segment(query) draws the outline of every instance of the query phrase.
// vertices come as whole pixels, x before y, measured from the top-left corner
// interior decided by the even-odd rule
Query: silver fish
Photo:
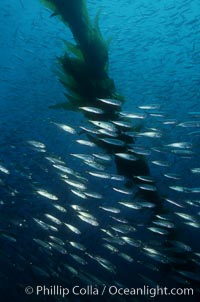
[[[125,144],[125,142],[121,140],[112,138],[102,138],[104,139],[99,139],[102,141],[110,145],[117,146],[124,146]]]
[[[101,172],[87,172],[91,175],[99,178],[108,179],[112,178],[111,177],[111,175],[107,173]]]
[[[158,104],[149,104],[151,105],[146,105],[138,106],[139,109],[148,110],[153,110],[161,108],[160,107],[160,105]]]
[[[113,121],[111,122],[118,126],[124,128],[131,128],[132,126],[132,124],[128,122],[122,121]]]
[[[46,223],[36,218],[33,218],[33,219],[41,228],[45,230],[49,230],[57,232],[59,230],[57,228]]]
[[[193,127],[195,128],[200,127],[200,121],[186,121],[188,122],[184,122],[177,125],[177,126],[190,128]]]
[[[116,106],[116,107],[120,107],[122,104],[122,102],[118,100],[114,99],[106,99],[98,98],[98,100],[109,105]]]
[[[54,123],[56,126],[67,132],[72,134],[76,134],[76,130],[73,128],[67,125],[58,123]]]
[[[80,235],[81,233],[81,231],[77,228],[70,224],[64,223],[65,226],[69,229],[76,234]]]
[[[141,246],[141,242],[137,240],[124,236],[120,237],[128,244],[135,247],[140,247]]]
[[[59,219],[49,214],[44,214],[45,216],[53,222],[58,225],[61,225],[62,223]]]
[[[132,257],[124,253],[119,253],[118,256],[119,256],[125,260],[129,262],[133,262],[134,260]]]
[[[181,179],[181,176],[177,174],[173,173],[165,173],[164,176],[168,178],[177,180]]]
[[[79,182],[69,179],[63,179],[64,182],[71,186],[76,188],[77,189],[82,190],[86,190],[86,186],[83,184]]]
[[[82,215],[78,215],[79,218],[83,221],[93,226],[97,226],[100,224],[95,220],[97,219],[91,219],[93,218],[86,217]]]
[[[71,189],[71,192],[75,195],[83,199],[87,199],[87,197],[85,193],[85,192],[78,190]]]
[[[37,192],[37,193],[42,196],[52,200],[56,200],[54,201],[59,200],[57,199],[59,198],[45,190],[41,189],[39,189],[35,191]]]
[[[162,235],[167,235],[170,233],[168,231],[157,227],[148,227],[149,230],[155,233]]]
[[[97,114],[103,114],[104,112],[102,109],[94,107],[89,107],[85,106],[87,107],[79,107],[79,109],[81,109],[87,112]]]
[[[120,116],[132,119],[143,119],[147,117],[147,115],[142,113],[136,113],[124,112],[120,112],[119,114]]]
[[[138,159],[137,157],[131,154],[127,153],[115,153],[116,156],[126,160],[135,161],[139,160]]]
[[[70,241],[69,244],[75,248],[81,250],[81,251],[85,251],[86,250],[85,246],[81,244],[76,242]]]
[[[139,175],[137,176],[133,176],[136,178],[145,182],[150,182],[150,183],[154,182],[154,181],[153,177],[149,176],[143,176]]]
[[[74,254],[69,253],[70,256],[78,263],[82,265],[86,265],[87,263],[88,262],[79,256]]]
[[[97,134],[99,134],[97,129],[93,127],[92,129],[92,127],[80,126],[81,129],[88,133],[95,134],[99,135]]]
[[[86,191],[84,191],[84,194],[88,197],[94,198],[97,199],[101,199],[104,197],[102,195],[96,192]]]
[[[116,132],[105,129],[99,129],[98,132],[98,134],[102,134],[110,137],[117,137],[118,135]]]
[[[100,153],[93,153],[92,155],[98,159],[100,159],[100,160],[108,162],[112,160],[111,156],[106,154]]]
[[[113,187],[113,190],[120,193],[127,195],[132,195],[133,193],[133,191],[128,189],[124,189],[118,188]]]
[[[181,148],[185,149],[186,148],[187,149],[192,147],[192,144],[188,142],[175,142],[177,143],[172,143],[164,146],[166,146],[166,147]]]
[[[76,139],[76,142],[82,145],[83,145],[90,147],[94,147],[97,145],[95,143],[85,140],[78,139],[77,141]]]
[[[129,208],[138,210],[142,208],[139,204],[135,203],[134,203],[123,201],[119,202],[118,203],[124,206]]]
[[[10,174],[9,170],[2,165],[0,163],[0,171],[6,174]]]
[[[116,208],[112,207],[99,206],[99,208],[103,209],[103,210],[117,214],[120,213],[120,210]]]
[[[91,123],[100,128],[102,128],[109,131],[116,132],[117,130],[116,126],[109,122],[99,121],[90,120]]]
[[[65,213],[66,212],[68,211],[63,207],[59,205],[55,204],[53,204],[54,207],[61,212]]]
[[[138,136],[146,137],[153,138],[160,138],[162,136],[161,132],[157,131],[145,131],[147,132],[138,133]]]
[[[106,248],[112,252],[115,253],[119,252],[119,250],[115,247],[108,243],[104,243],[102,246]]]
[[[149,184],[137,184],[138,187],[143,190],[151,191],[155,191],[158,189],[154,186]]]
[[[46,148],[45,144],[42,143],[38,141],[33,140],[29,140],[28,143],[29,144],[37,149],[45,149]]]

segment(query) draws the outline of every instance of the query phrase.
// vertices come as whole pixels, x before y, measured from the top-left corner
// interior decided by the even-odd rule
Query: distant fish
[[[143,176],[139,175],[137,176],[133,176],[139,180],[146,182],[150,182],[151,183],[156,181],[152,178],[154,177],[148,176]]]
[[[74,233],[78,235],[82,234],[81,233],[81,231],[77,228],[70,224],[64,223],[65,226]]]
[[[132,119],[143,119],[147,117],[147,115],[142,113],[136,113],[124,112],[120,112],[119,114],[120,116]]]
[[[164,146],[168,147],[179,148],[184,148],[182,149],[187,148],[185,149],[190,148],[192,147],[192,144],[188,142],[179,142],[175,143],[172,143]]]
[[[122,201],[117,203],[119,203],[119,204],[129,208],[138,210],[142,208],[139,204],[130,202]]]
[[[53,164],[53,167],[65,173],[73,175],[77,175],[76,174],[72,169],[67,167],[63,165],[57,164]]]
[[[152,163],[158,166],[167,167],[169,166],[169,163],[165,161],[152,161]]]
[[[112,131],[105,129],[99,129],[97,134],[108,135],[106,136],[113,137],[117,137],[118,136],[117,132]]]
[[[134,260],[131,256],[126,254],[122,252],[123,253],[118,253],[118,257],[119,256],[125,260],[129,262],[133,262]]]
[[[163,122],[164,125],[176,125],[177,124],[177,120],[169,119],[165,120]]]
[[[162,235],[167,235],[170,233],[166,230],[158,227],[148,227],[149,230],[155,233]]]
[[[49,231],[53,231],[58,232],[58,229],[55,227],[51,225],[50,225],[43,221],[36,218],[33,218],[34,221],[44,230]]]
[[[116,156],[123,159],[130,161],[137,161],[138,159],[139,158],[131,154],[127,153],[115,153],[115,157]]]
[[[36,190],[37,193],[42,196],[49,199],[57,201],[55,200],[59,200],[57,199],[59,198],[54,195],[45,190],[41,189]]]
[[[78,189],[79,190],[86,190],[86,186],[84,184],[74,180],[68,179],[63,179],[63,181],[69,185]]]
[[[96,192],[88,191],[84,191],[84,194],[89,197],[97,199],[101,199],[104,197],[102,195]]]
[[[55,208],[61,212],[64,213],[68,212],[67,211],[64,207],[57,204],[53,204],[54,208]]]
[[[0,163],[0,171],[6,174],[10,174],[9,170],[2,165]]]
[[[118,126],[124,128],[131,128],[132,126],[132,124],[128,122],[122,121],[113,121],[111,122]]]
[[[144,137],[155,138],[160,138],[162,135],[163,134],[159,131],[148,131],[144,132],[138,133],[139,138],[140,136]]]
[[[139,109],[148,110],[153,110],[161,108],[160,107],[160,105],[158,104],[152,104],[148,105],[144,105],[138,106]]]
[[[89,217],[86,217],[82,215],[78,215],[79,218],[83,221],[93,226],[97,226],[100,224],[96,221],[97,220]]]
[[[164,176],[170,179],[179,180],[181,179],[181,176],[177,174],[173,173],[165,173]]]
[[[42,143],[38,141],[32,140],[28,140],[30,141],[27,141],[29,145],[30,145],[36,149],[38,151],[43,152],[47,152],[45,150],[46,146]]]
[[[117,214],[120,213],[120,210],[116,208],[113,207],[99,206],[99,208],[103,209],[103,210]]]
[[[79,107],[79,109],[83,109],[82,110],[90,113],[99,114],[103,114],[104,112],[102,109],[94,107]]]
[[[112,160],[111,156],[106,154],[100,153],[93,153],[93,156],[96,157],[96,158],[101,160],[104,161],[108,162]]]
[[[144,147],[136,146],[130,146],[132,147],[127,150],[129,151],[139,155],[149,156],[151,153],[151,151],[143,148]]]
[[[106,248],[112,252],[114,253],[118,253],[119,251],[117,248],[108,243],[104,243],[102,246]]]
[[[105,103],[112,106],[120,107],[122,104],[122,102],[118,100],[114,99],[105,99],[99,98],[98,100],[101,102]]]
[[[102,172],[97,172],[89,171],[88,173],[93,176],[105,179],[110,179],[111,178],[111,174],[106,173]]]
[[[158,189],[154,186],[149,184],[137,184],[138,187],[143,190],[150,191],[155,191]]]
[[[94,127],[85,126],[81,126],[79,127],[87,133],[96,134],[98,135],[99,134],[98,130]]]
[[[121,237],[126,243],[132,246],[136,247],[140,247],[141,246],[141,242],[138,240],[133,239],[125,236],[124,236],[122,237]]]
[[[77,255],[69,253],[70,256],[78,263],[82,265],[86,265],[87,263],[88,262],[81,257]]]
[[[108,144],[108,145],[119,146],[124,146],[125,144],[125,142],[121,140],[112,138],[105,138],[100,140],[102,141]]]
[[[61,225],[62,223],[59,219],[54,216],[53,216],[49,214],[44,214],[45,216],[53,222],[58,225]]]
[[[160,220],[157,220],[153,221],[153,224],[155,224],[162,227],[170,228],[174,228],[175,227],[174,223],[173,223],[169,221]]]
[[[185,187],[181,186],[170,186],[169,188],[176,191],[187,193],[200,193],[200,187],[192,188]]]
[[[95,143],[85,140],[78,139],[77,141],[76,139],[76,142],[82,145],[84,145],[90,147],[95,147],[96,146]]]
[[[78,190],[71,189],[71,191],[72,193],[80,198],[85,199],[87,199],[87,197],[85,193],[85,192]]]
[[[177,126],[189,128],[193,127],[196,128],[200,127],[200,121],[189,121],[187,122],[179,123]]]
[[[70,241],[69,244],[73,247],[79,250],[84,251],[86,250],[85,246],[77,242]]]
[[[67,132],[72,134],[76,134],[76,130],[70,126],[63,124],[58,123],[54,123],[54,124],[63,130]]]
[[[113,187],[113,190],[120,193],[127,195],[132,195],[133,193],[133,191],[131,190],[126,189],[118,188]]]
[[[89,120],[89,122],[100,128],[102,128],[109,131],[115,132],[117,129],[115,125],[113,123],[109,122],[99,121]]]
[[[172,204],[178,207],[182,208],[185,207],[181,204],[171,199],[167,198],[165,200],[171,204]]]
[[[200,168],[193,168],[192,167],[191,172],[195,174],[199,174],[200,172]]]

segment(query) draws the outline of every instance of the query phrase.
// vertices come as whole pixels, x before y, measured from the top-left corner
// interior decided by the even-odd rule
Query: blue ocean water
[[[109,50],[109,75],[115,82],[117,91],[125,96],[124,111],[141,112],[139,107],[151,104],[159,104],[159,108],[141,122],[137,122],[142,128],[142,132],[157,129],[163,134],[160,138],[138,137],[137,144],[152,151],[146,159],[162,198],[171,200],[175,203],[165,201],[164,205],[166,217],[175,224],[175,232],[170,239],[190,247],[191,251],[179,244],[177,248],[185,263],[178,263],[178,259],[170,261],[159,255],[168,255],[168,243],[164,236],[152,233],[147,229],[152,212],[146,208],[139,214],[131,208],[120,208],[118,201],[128,198],[111,189],[120,185],[111,180],[96,178],[88,175],[89,168],[76,158],[71,157],[70,153],[82,153],[89,154],[103,152],[97,147],[93,148],[77,145],[76,139],[85,139],[77,129],[87,124],[87,119],[79,112],[49,109],[51,105],[66,101],[64,94],[65,90],[54,71],[59,67],[56,58],[64,53],[63,39],[73,41],[70,31],[66,26],[38,1],[28,0],[10,1],[2,0],[0,4],[1,12],[0,116],[1,137],[0,173],[1,253],[1,290],[6,302],[11,291],[12,300],[28,301],[24,291],[25,286],[36,286],[42,284],[48,286],[56,284],[69,287],[79,284],[83,286],[94,284],[100,287],[104,284],[115,284],[129,288],[145,285],[152,286],[158,284],[179,287],[199,287],[199,252],[200,172],[192,173],[190,169],[199,169],[199,129],[200,107],[199,103],[200,63],[200,22],[199,17],[200,5],[198,0],[172,1],[138,1],[87,1],[89,14],[93,20],[100,7],[100,26],[103,36],[111,39]],[[63,161],[81,177],[88,177],[87,188],[103,195],[103,200],[93,199],[81,199],[72,193],[45,157],[55,157]],[[102,238],[109,237],[101,229],[111,230],[116,237],[129,236],[139,242],[139,247],[112,244],[119,252],[111,252],[102,245],[107,242]],[[77,218],[70,204],[78,204],[86,208],[98,221],[99,227],[92,226]],[[111,216],[115,216],[128,221],[128,225],[139,228],[137,233],[124,234],[112,230],[113,222]],[[45,248],[36,243],[33,239],[39,239],[46,243],[50,242],[49,236],[53,236],[65,242],[67,254],[60,252],[55,248],[45,252]],[[192,145],[192,154],[167,152],[161,152],[166,145],[180,142],[186,142]],[[60,221],[76,226],[83,233],[79,236],[56,224],[46,218],[45,214],[56,216]],[[36,193],[40,188],[58,197],[60,206],[66,207],[67,213],[59,211],[51,204],[55,202]],[[116,268],[116,274],[111,273],[107,262],[107,270],[95,260],[96,254],[107,260]],[[73,135],[58,129],[54,123],[67,124],[77,130],[77,134]],[[42,229],[33,218],[46,222],[58,228],[58,232]],[[33,301],[62,301],[60,296],[49,297],[32,295]],[[39,152],[27,142],[38,141],[44,143],[46,152]],[[153,248],[162,259],[160,261],[144,253],[144,248]],[[121,209],[119,215],[103,211],[99,206],[108,206]],[[81,265],[69,255],[74,253],[87,261],[87,265]],[[86,252],[70,246],[69,241],[80,243],[86,247]],[[180,180],[165,178],[165,173],[175,173],[180,176]],[[106,172],[117,173],[113,159],[111,164],[106,168]],[[94,298],[86,296],[82,297],[71,297],[68,301],[80,301]],[[192,120],[196,126],[188,127],[176,126]],[[133,258],[132,263],[121,257],[118,253],[123,253]],[[164,120],[175,120],[175,125],[162,124]],[[167,167],[153,164],[157,161],[167,162]],[[180,217],[180,213],[188,214],[189,218]],[[187,276],[176,271],[188,272]],[[120,299],[109,295],[108,299]],[[144,297],[136,297],[139,301],[143,301]],[[181,188],[197,189],[192,191]],[[172,186],[180,187],[172,190]],[[160,296],[156,301],[162,301]],[[124,301],[129,298],[123,296]]]

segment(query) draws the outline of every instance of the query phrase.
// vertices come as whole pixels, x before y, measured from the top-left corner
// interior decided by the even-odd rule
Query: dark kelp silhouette
[[[105,42],[99,29],[98,22],[99,15],[97,14],[94,24],[92,24],[88,14],[86,4],[84,0],[40,0],[53,11],[52,17],[59,16],[62,20],[70,29],[74,37],[76,44],[65,41],[67,49],[63,57],[59,58],[61,69],[58,73],[59,78],[61,82],[66,88],[67,103],[55,104],[52,108],[63,108],[69,110],[79,110],[79,106],[91,106],[103,109],[103,113],[97,118],[102,121],[120,120],[120,106],[115,106],[99,101],[99,98],[113,99],[118,100],[123,104],[124,98],[117,93],[114,82],[108,75],[108,65],[109,61],[108,52],[108,42]],[[94,142],[109,153],[115,156],[115,160],[118,173],[124,175],[127,180],[126,187],[131,187],[138,182],[134,176],[140,175],[149,176],[150,172],[148,165],[144,156],[136,154],[129,151],[128,144],[134,143],[134,138],[126,134],[120,126],[117,126],[117,139],[123,142],[121,146],[109,144],[105,141],[101,139],[107,135],[95,135],[86,133],[89,139]],[[171,229],[167,238],[169,238],[163,244],[163,251],[167,253],[169,258],[165,257],[166,261],[160,262],[166,265],[164,271],[168,274],[175,269],[191,266],[190,258],[191,254],[187,251],[181,253],[182,261],[174,263],[179,257],[180,253],[173,250],[172,240],[176,237],[175,231]],[[162,199],[156,191],[147,191],[139,189],[135,197],[145,200],[149,200],[156,205],[152,210],[151,222],[157,214],[161,215],[166,213]],[[133,161],[118,157],[113,154],[121,152],[136,156],[137,160]],[[94,117],[92,114],[84,111],[85,117]],[[128,131],[138,131],[138,129],[132,129]],[[172,262],[170,261],[171,256]]]
[[[98,22],[99,14],[97,14],[94,25],[91,22],[87,10],[85,1],[81,0],[66,1],[62,0],[40,0],[43,2],[54,11],[54,14],[60,16],[65,24],[69,27],[75,39],[76,45],[66,41],[65,43],[67,48],[65,55],[59,59],[62,69],[59,75],[60,80],[70,94],[67,94],[68,102],[63,104],[57,104],[57,108],[61,107],[73,109],[77,109],[78,106],[83,105],[94,104],[97,97],[117,97],[121,99],[123,98],[117,95],[116,96],[115,86],[113,80],[109,78],[107,70],[108,68],[108,44],[103,39],[98,26]]]

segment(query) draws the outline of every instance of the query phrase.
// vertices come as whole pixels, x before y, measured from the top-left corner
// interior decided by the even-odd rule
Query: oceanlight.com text
[[[151,298],[158,296],[194,296],[194,289],[190,288],[171,288],[156,286],[157,287],[152,287],[145,285],[139,288],[126,288],[118,287],[114,285],[109,286],[105,285],[100,287],[90,285],[83,287],[76,285],[70,288],[59,286],[61,285],[53,285],[47,287],[43,285],[39,285],[35,287],[29,286],[25,287],[25,292],[28,296],[34,294],[38,296],[44,295],[45,296],[58,296],[63,297],[71,295],[78,296],[101,296],[105,295],[114,296],[147,296]]]

